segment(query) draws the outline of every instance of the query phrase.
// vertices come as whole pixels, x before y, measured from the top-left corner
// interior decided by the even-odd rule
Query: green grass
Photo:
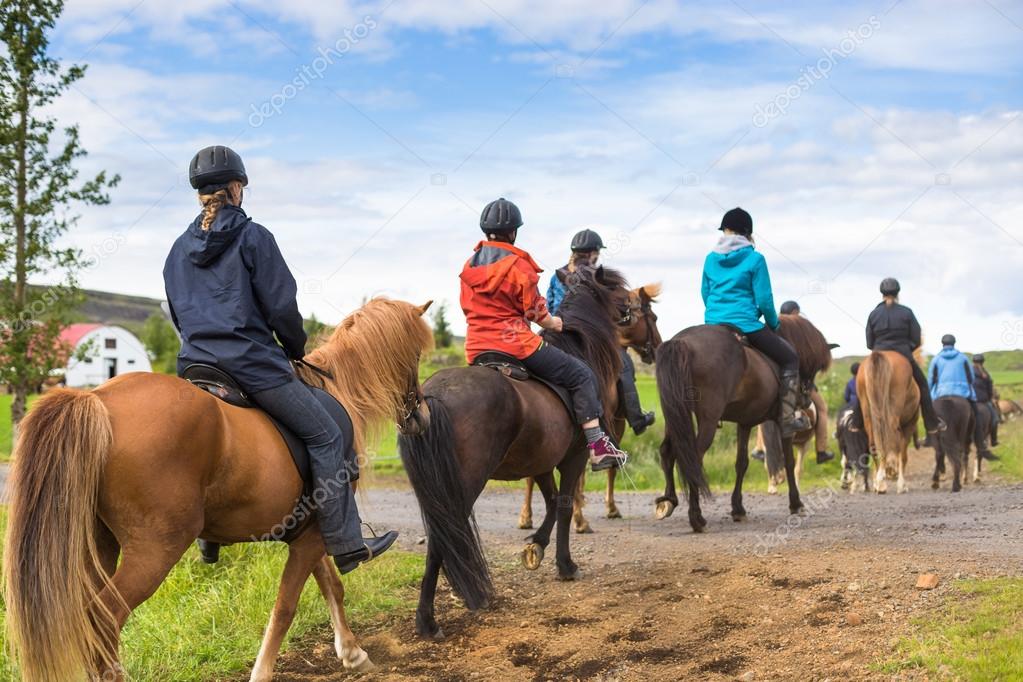
[[[288,550],[282,543],[261,543],[224,547],[220,563],[210,566],[201,563],[194,547],[180,561],[157,592],[130,617],[123,634],[122,661],[132,679],[144,681],[193,681],[217,679],[248,669],[254,662],[275,598]],[[397,612],[409,617],[414,607],[414,589],[423,573],[423,557],[410,553],[394,551],[345,577],[345,607],[353,630],[380,614]],[[329,623],[328,611],[314,580],[310,579],[303,593],[298,612],[285,645],[315,627]],[[0,628],[0,679],[17,679],[11,666]],[[0,625],[4,613],[0,604]]]
[[[878,666],[882,671],[892,673],[913,670],[924,670],[940,679],[972,680],[977,682],[1023,680],[1023,578],[1002,578],[992,580],[955,582],[953,593],[946,601],[939,614],[917,620],[914,625],[915,632],[901,641],[892,659]]]
[[[0,394],[0,461],[5,461],[9,458],[12,445],[11,412],[10,411],[12,396],[5,394]]]

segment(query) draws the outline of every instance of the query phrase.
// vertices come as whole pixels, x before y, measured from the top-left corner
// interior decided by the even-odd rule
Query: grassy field
[[[273,605],[287,553],[282,543],[263,543],[225,547],[220,563],[210,566],[201,563],[194,546],[178,564],[154,596],[133,613],[123,633],[123,662],[132,679],[163,682],[219,679],[249,668],[254,661]],[[422,556],[393,550],[371,564],[346,576],[346,610],[353,630],[378,615],[397,612],[410,617],[414,608],[415,588],[423,572]],[[312,629],[328,623],[328,610],[312,578],[303,592],[297,616],[289,632],[289,642]],[[0,679],[17,680],[0,627]],[[0,625],[4,614],[0,603]]]
[[[887,673],[924,670],[940,679],[969,680],[979,682],[991,680],[1023,680],[1023,580],[1015,577],[981,581],[960,581],[955,584],[955,593],[948,598],[938,617],[930,616],[914,623],[914,633],[901,642],[891,660],[878,668]]]

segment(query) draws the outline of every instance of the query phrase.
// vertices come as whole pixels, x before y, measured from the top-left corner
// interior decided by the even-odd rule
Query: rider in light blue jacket
[[[931,396],[935,399],[946,396],[959,396],[971,401],[976,401],[976,395],[973,387],[974,375],[970,359],[963,353],[955,348],[955,337],[951,335],[945,335],[942,339],[943,348],[932,360],[928,374]]]
[[[740,208],[734,208],[724,215],[720,229],[723,235],[705,261],[701,288],[705,309],[705,323],[712,325],[728,325],[745,334],[751,345],[778,364],[781,371],[781,426],[784,436],[810,428],[809,421],[798,410],[800,384],[798,355],[792,345],[774,331],[779,328],[780,322],[774,303],[771,283],[765,258],[754,249],[752,219],[749,213]]]

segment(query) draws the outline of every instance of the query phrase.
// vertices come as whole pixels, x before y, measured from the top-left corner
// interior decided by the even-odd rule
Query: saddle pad
[[[494,351],[488,351],[481,354],[474,359],[472,365],[494,369],[510,380],[519,381],[533,380],[542,384],[554,392],[559,398],[570,415],[574,415],[574,411],[570,393],[564,388],[531,373],[520,360],[509,355]]]

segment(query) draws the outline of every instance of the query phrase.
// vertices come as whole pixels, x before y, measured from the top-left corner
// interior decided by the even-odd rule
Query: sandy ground
[[[838,489],[813,491],[803,497],[810,511],[799,518],[787,514],[787,497],[752,493],[745,500],[750,519],[740,524],[730,520],[728,495],[719,495],[703,509],[710,526],[702,536],[691,533],[683,509],[664,521],[653,519],[653,493],[623,493],[618,502],[625,519],[605,520],[600,495],[590,494],[588,512],[595,534],[572,536],[572,554],[584,573],[580,582],[558,582],[551,547],[541,568],[532,573],[519,566],[518,555],[529,532],[515,529],[521,496],[515,491],[488,490],[477,504],[477,517],[491,564],[498,597],[489,611],[473,614],[460,607],[445,588],[438,594],[438,620],[448,637],[441,643],[418,641],[410,613],[397,614],[358,631],[364,647],[379,667],[371,679],[392,680],[827,680],[891,679],[873,665],[894,655],[894,644],[914,617],[927,614],[947,594],[952,579],[1023,574],[1023,486],[987,481],[958,494],[930,489],[931,450],[912,453],[910,493],[852,496]],[[422,530],[413,494],[401,489],[374,489],[362,507],[373,524],[402,530],[402,548],[422,552]],[[330,647],[331,635],[325,630],[311,633],[280,661],[278,680],[331,680],[347,678]],[[914,588],[921,573],[936,573],[941,579],[938,588],[927,592]]]

